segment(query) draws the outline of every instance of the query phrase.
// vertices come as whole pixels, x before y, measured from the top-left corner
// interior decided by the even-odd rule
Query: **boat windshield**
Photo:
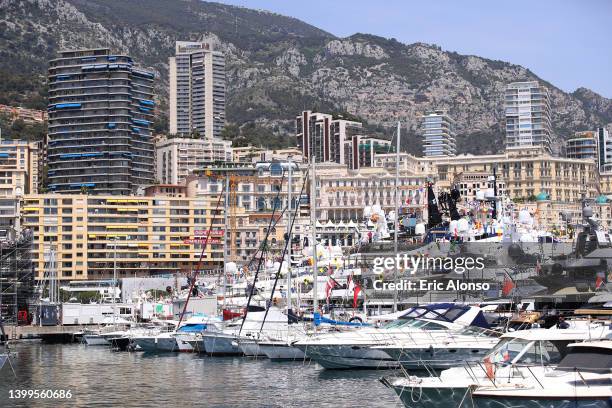
[[[556,370],[561,371],[583,371],[605,373],[609,373],[612,366],[612,349],[596,347],[573,347],[570,351],[557,366]]]
[[[503,365],[513,364],[526,365],[542,365],[557,364],[561,359],[562,354],[553,342],[546,340],[539,340],[537,341],[511,338],[512,339],[502,339],[487,357],[491,362]]]
[[[447,327],[438,323],[423,320],[415,319],[399,319],[388,323],[381,328],[387,329],[408,328],[428,330],[447,330]]]
[[[482,328],[474,326],[470,326],[461,329],[458,333],[462,335],[467,335],[475,337],[500,337],[501,333],[493,330],[487,329]]]
[[[178,332],[188,332],[186,333],[195,332],[201,332],[206,330],[207,329],[207,325],[202,323],[189,323],[191,324],[186,324],[182,326],[178,329]]]

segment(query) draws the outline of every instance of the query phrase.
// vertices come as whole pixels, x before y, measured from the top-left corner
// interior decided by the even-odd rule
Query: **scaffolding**
[[[17,325],[19,322],[20,311],[26,319],[28,310],[33,298],[34,278],[34,266],[32,260],[32,246],[33,236],[32,231],[24,228],[16,238],[0,242],[0,320],[7,324],[13,324]]]

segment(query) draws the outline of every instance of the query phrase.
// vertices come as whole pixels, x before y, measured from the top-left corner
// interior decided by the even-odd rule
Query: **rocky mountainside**
[[[339,38],[293,18],[256,10],[191,0],[0,0],[0,74],[8,79],[0,87],[0,103],[8,99],[27,104],[44,104],[46,61],[62,48],[109,46],[114,50],[130,53],[137,61],[159,73],[158,92],[163,109],[167,95],[167,58],[173,53],[175,40],[209,39],[226,53],[228,89],[227,119],[234,124],[264,127],[277,136],[293,133],[293,117],[303,109],[316,109],[347,112],[363,118],[373,132],[389,135],[397,119],[408,123],[409,129],[405,147],[414,153],[420,150],[416,129],[418,115],[433,109],[447,109],[457,123],[459,149],[466,152],[494,152],[502,146],[502,97],[505,84],[512,81],[536,79],[545,83],[551,91],[554,129],[558,141],[578,130],[589,129],[612,122],[612,101],[582,87],[572,93],[565,93],[519,65],[444,51],[437,46],[419,43],[407,45],[394,40],[363,34]]]

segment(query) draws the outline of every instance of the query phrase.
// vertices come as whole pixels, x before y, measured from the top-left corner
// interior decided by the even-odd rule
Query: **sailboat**
[[[144,351],[153,352],[171,352],[175,351],[184,352],[190,352],[194,351],[191,341],[195,339],[197,334],[200,334],[208,330],[217,330],[221,321],[218,317],[212,317],[205,314],[195,314],[184,322],[175,330],[171,332],[162,332],[158,334],[150,335],[135,336],[132,340],[134,344]]]

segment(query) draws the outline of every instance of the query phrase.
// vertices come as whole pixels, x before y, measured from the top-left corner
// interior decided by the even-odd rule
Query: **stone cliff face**
[[[363,34],[341,39],[298,20],[270,13],[198,1],[126,0],[0,0],[0,68],[1,72],[33,74],[40,85],[44,84],[46,61],[62,48],[109,46],[115,50],[130,53],[137,61],[159,73],[158,94],[164,108],[167,95],[167,58],[173,53],[175,40],[209,39],[226,53],[228,95],[227,118],[234,123],[255,122],[281,133],[292,134],[292,119],[303,109],[345,111],[363,118],[373,130],[387,135],[398,119],[408,124],[407,149],[416,152],[421,150],[416,136],[417,116],[431,109],[447,109],[457,123],[458,145],[461,151],[486,153],[502,147],[502,100],[505,83],[521,80],[540,80],[550,89],[554,128],[557,144],[575,131],[589,129],[612,122],[612,101],[584,88],[567,94],[518,65],[444,51],[437,46],[419,43],[407,45],[394,40]]]

